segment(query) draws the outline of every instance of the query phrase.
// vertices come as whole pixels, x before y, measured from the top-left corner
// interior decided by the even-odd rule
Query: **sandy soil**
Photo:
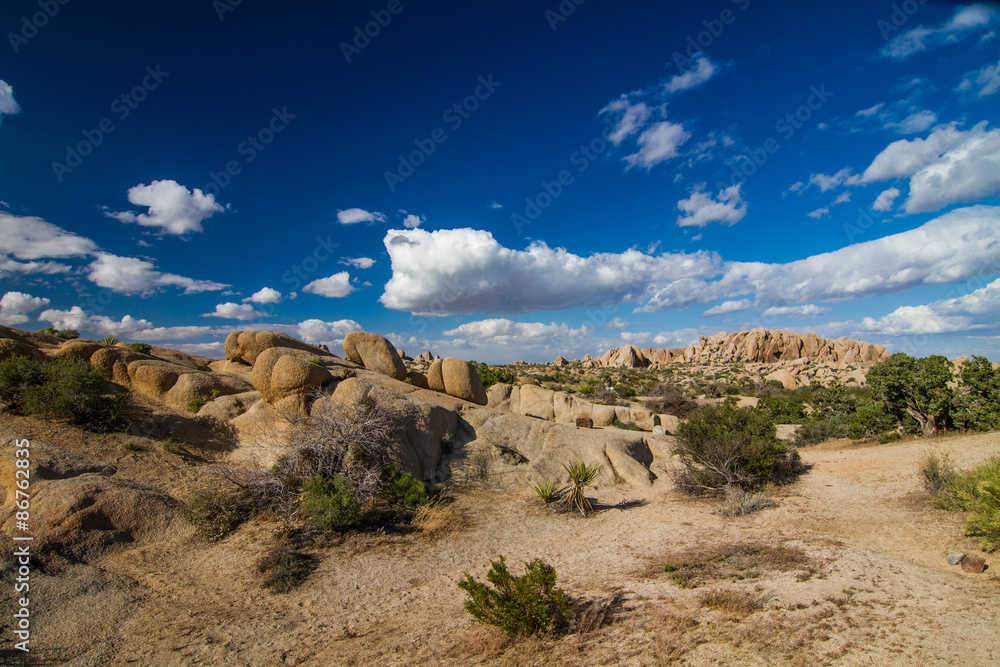
[[[39,622],[37,641],[58,664],[87,665],[769,665],[1000,665],[1000,586],[996,554],[986,556],[993,568],[975,576],[945,562],[949,550],[981,555],[976,540],[962,536],[963,516],[934,509],[918,478],[919,458],[930,446],[949,453],[963,467],[1000,452],[1000,433],[865,446],[835,443],[801,451],[811,470],[794,485],[775,492],[777,505],[749,517],[727,519],[710,513],[717,502],[685,499],[671,490],[663,475],[651,490],[612,488],[592,494],[603,509],[589,518],[554,514],[539,506],[531,492],[503,493],[466,489],[453,492],[466,527],[439,535],[352,535],[317,551],[321,564],[299,589],[281,596],[263,590],[254,563],[272,543],[274,523],[254,522],[219,544],[205,546],[182,521],[165,540],[110,555],[70,587],[71,567],[46,579],[59,599]],[[517,573],[523,562],[539,557],[556,567],[560,586],[574,597],[607,610],[606,618],[589,630],[557,638],[509,640],[495,629],[471,624],[456,582],[467,572],[482,580],[490,560],[501,554]],[[734,591],[754,604],[719,610],[707,604],[707,596]],[[38,597],[50,595],[40,584]]]

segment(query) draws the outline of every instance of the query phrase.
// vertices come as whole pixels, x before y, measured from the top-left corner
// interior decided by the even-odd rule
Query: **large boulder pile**
[[[224,347],[225,353],[228,360],[243,364],[252,366],[258,355],[267,349],[278,347],[302,350],[311,353],[313,357],[328,357],[333,356],[324,349],[301,341],[283,333],[271,331],[233,331],[227,336]]]
[[[488,401],[487,393],[474,367],[470,363],[460,359],[449,357],[444,359],[436,359],[430,366],[427,373],[427,380],[429,388],[480,405],[486,405]]]
[[[643,408],[627,406],[611,406],[592,403],[568,393],[546,389],[536,385],[526,384],[520,386],[498,383],[491,386],[487,393],[488,397],[487,406],[497,410],[567,424],[575,424],[582,420],[598,427],[612,426],[616,421],[620,423],[632,422],[640,429],[651,432],[658,427],[672,427],[669,433],[676,433],[676,420],[668,420]]]

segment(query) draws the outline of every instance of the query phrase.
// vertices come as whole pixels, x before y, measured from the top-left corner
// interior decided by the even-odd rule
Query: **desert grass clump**
[[[233,532],[248,515],[245,509],[245,503],[241,497],[238,489],[215,485],[213,486],[204,486],[195,490],[187,500],[181,514],[195,526],[198,535],[208,541],[220,541]]]
[[[552,482],[546,481],[538,482],[534,487],[534,489],[539,498],[544,504],[549,505],[558,501],[560,497],[557,488]]]
[[[725,588],[721,589],[714,589],[703,594],[701,601],[702,606],[714,609],[730,616],[745,617],[762,609],[763,605],[762,601],[748,592]]]
[[[935,495],[937,506],[946,508],[962,510],[969,513],[966,525],[966,535],[981,537],[981,548],[988,552],[996,551],[1000,546],[1000,455],[994,457],[965,472],[958,472],[946,466],[951,462],[942,463],[943,472],[938,475],[944,479],[943,488]],[[922,472],[926,481],[929,471],[934,471],[933,464],[927,464],[933,459],[926,457]]]
[[[732,488],[727,490],[724,502],[711,513],[731,518],[745,516],[773,506],[774,502],[766,494],[755,492],[749,492],[739,488]]]
[[[585,489],[592,484],[599,474],[599,469],[596,465],[588,466],[582,461],[571,461],[563,466],[569,474],[570,484],[559,492],[560,497],[557,506],[564,511],[578,510],[585,518],[593,510],[593,506],[585,496]]]
[[[423,504],[416,511],[412,520],[412,525],[428,536],[435,536],[458,531],[467,524],[463,514],[449,498],[438,497]]]
[[[572,606],[572,601],[562,590],[556,587],[556,573],[553,567],[538,558],[525,565],[525,574],[517,577],[508,571],[504,557],[500,556],[497,561],[491,561],[491,568],[486,574],[487,581],[494,586],[479,582],[468,573],[457,585],[470,596],[464,606],[476,621],[499,627],[510,635],[535,635],[549,632],[555,629],[566,626],[567,616]]]
[[[302,583],[317,566],[317,558],[284,543],[268,552],[258,561],[257,568],[259,572],[266,575],[263,581],[263,586],[276,594],[287,593]]]

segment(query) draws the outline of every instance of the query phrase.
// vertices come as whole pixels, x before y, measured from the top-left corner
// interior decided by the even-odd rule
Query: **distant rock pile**
[[[682,348],[638,348],[632,345],[611,349],[595,359],[589,355],[580,361],[587,367],[607,367],[660,369],[681,361],[707,364],[737,362],[757,364],[771,364],[802,359],[811,362],[854,364],[869,364],[887,359],[891,355],[883,346],[844,337],[833,340],[824,338],[814,333],[799,333],[758,328],[753,330],[733,333],[720,333],[710,337],[702,336],[698,343]]]

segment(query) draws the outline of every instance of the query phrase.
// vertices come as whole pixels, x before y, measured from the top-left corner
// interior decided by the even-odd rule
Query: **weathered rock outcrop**
[[[399,380],[404,380],[408,372],[397,350],[387,339],[379,335],[365,332],[351,332],[345,337],[343,345],[346,358],[354,363],[361,365],[368,369]]]
[[[286,334],[270,331],[233,331],[227,337],[224,348],[226,356],[230,360],[246,364],[253,365],[258,355],[267,349],[278,347],[289,348],[311,352],[313,356],[322,358],[332,356],[329,352],[319,347],[305,343]]]
[[[698,343],[682,348],[637,348],[631,345],[609,350],[593,362],[597,367],[662,368],[676,361],[692,361],[702,363],[748,362],[766,364],[799,359],[824,362],[842,362],[846,364],[867,364],[887,359],[890,354],[883,346],[842,337],[835,340],[825,339],[814,333],[799,333],[759,328],[753,330],[734,333],[720,333],[710,337],[702,336]]]
[[[643,430],[650,431],[664,424],[664,416],[655,414],[643,408],[627,406],[609,406],[590,402],[565,392],[549,390],[536,385],[515,386],[498,383],[491,386],[487,393],[487,406],[493,409],[560,423],[573,424],[582,419],[589,420],[592,426],[605,427],[612,426],[616,420],[622,423],[631,422]],[[669,433],[676,433],[676,421],[671,421]]]

